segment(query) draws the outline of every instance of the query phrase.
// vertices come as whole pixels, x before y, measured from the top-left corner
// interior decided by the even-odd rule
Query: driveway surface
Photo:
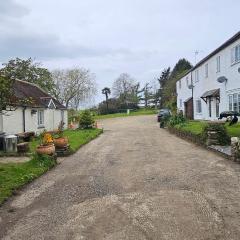
[[[82,148],[74,155],[61,161],[60,165],[29,185],[0,208],[0,238],[8,240],[55,239],[80,239],[113,240],[130,239],[134,240],[153,239],[176,240],[222,240],[240,240],[240,165],[224,159],[213,153],[178,138],[159,128],[154,115],[133,117],[104,120],[100,123],[104,126],[105,132],[98,138]]]

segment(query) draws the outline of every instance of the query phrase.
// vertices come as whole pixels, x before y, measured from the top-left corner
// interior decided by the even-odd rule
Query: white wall
[[[191,73],[189,73],[181,79],[176,83],[177,95],[177,106],[178,110],[182,110],[185,115],[184,103],[187,100],[192,97],[192,90],[188,88],[191,84]],[[180,101],[182,101],[182,105],[181,107]],[[180,86],[180,80],[181,82],[181,89]]]
[[[38,134],[45,129],[48,130],[52,130],[57,129],[59,124],[61,120],[61,110],[53,109],[41,109],[44,110],[44,129],[43,127],[39,128],[38,123],[38,113],[34,114],[30,113],[32,109],[29,108],[25,110],[25,124],[26,132],[33,131],[37,133]],[[7,133],[8,134],[14,134],[23,132],[23,109],[19,107],[16,111],[10,112],[9,112],[7,116],[3,115],[3,131]],[[68,110],[64,110],[64,116],[65,126],[63,127],[67,128],[67,118],[68,120],[67,111]]]
[[[200,99],[201,96],[207,91],[220,88],[220,95],[219,112],[225,111],[229,110],[228,103],[228,94],[233,93],[240,93],[240,74],[237,69],[240,68],[240,63],[232,65],[231,62],[231,49],[239,44],[240,44],[240,39],[234,43],[230,45],[212,57],[192,72],[193,81],[194,87],[193,96],[194,94],[194,119],[214,120],[217,119],[216,112],[216,99],[213,99],[212,106],[212,117],[209,117],[208,102],[207,104],[201,99],[202,107],[202,113],[197,115],[196,111],[196,100]],[[184,95],[188,96],[188,89],[178,90],[178,108],[180,99]],[[216,60],[217,56],[221,56],[221,67],[220,72],[217,72],[216,64],[217,66]],[[224,76],[228,79],[227,83],[218,83],[217,79],[222,76]],[[199,72],[199,80],[200,81],[196,82],[195,75],[196,70],[200,71]],[[205,64],[208,64],[208,77],[205,76]]]
[[[0,113],[0,132],[3,132],[3,117]]]

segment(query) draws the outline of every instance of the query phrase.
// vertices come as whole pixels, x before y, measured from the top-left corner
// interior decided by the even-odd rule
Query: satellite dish
[[[223,76],[222,76],[218,78],[217,81],[217,82],[222,83],[227,82],[227,78]]]
[[[188,85],[188,87],[189,89],[193,89],[194,88],[193,84],[192,84]]]

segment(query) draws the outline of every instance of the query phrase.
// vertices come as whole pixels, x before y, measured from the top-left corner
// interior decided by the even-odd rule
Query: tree
[[[114,97],[118,98],[123,105],[127,105],[128,106],[130,104],[136,106],[137,106],[138,103],[140,99],[141,98],[137,95],[142,91],[138,90],[140,89],[140,84],[135,81],[128,73],[123,73],[114,81],[112,89],[113,89],[113,93]]]
[[[94,96],[96,92],[96,88],[95,77],[88,69],[80,68],[73,68],[75,69],[60,70],[56,70],[52,72],[52,77],[54,81],[55,86],[52,93],[57,100],[58,100],[68,108],[70,106],[77,110],[79,107],[80,103]]]
[[[143,89],[144,97],[144,99],[143,97],[145,107],[146,109],[149,105],[149,102],[152,98],[153,100],[153,94],[150,90],[153,88],[150,86],[149,87],[150,83],[146,83]]]
[[[111,92],[110,88],[106,87],[103,89],[102,90],[102,94],[104,94],[106,98],[107,112],[108,110],[108,97],[111,93]]]
[[[91,128],[93,127],[94,121],[93,117],[90,111],[88,110],[84,110],[80,115],[79,126],[84,129]]]
[[[44,90],[50,93],[54,86],[54,83],[51,77],[51,74],[48,69],[40,67],[41,63],[36,62],[31,58],[26,59],[28,60],[19,59],[21,58],[17,58],[15,59],[11,59],[8,63],[4,63],[3,65],[4,67],[0,70],[0,74],[5,76],[10,79],[17,79],[33,83],[39,86]]]
[[[14,79],[6,78],[8,77],[0,75],[0,114],[5,114],[3,113],[7,112],[7,107],[10,106],[11,106],[11,102],[13,90]]]
[[[171,73],[164,86],[161,90],[161,98],[162,96],[161,102],[161,106],[163,107],[167,107],[171,109],[174,113],[176,110],[176,105],[177,107],[176,100],[176,83],[186,72],[192,68],[192,66],[190,62],[185,59],[180,59],[176,64]]]
[[[165,69],[164,69],[161,74],[159,78],[158,79],[159,85],[160,87],[158,93],[157,91],[158,96],[156,96],[156,98],[158,97],[160,101],[160,106],[163,107],[164,103],[166,100],[164,98],[164,94],[163,94],[165,86],[166,86],[167,82],[169,79],[171,72],[170,67],[169,67]]]

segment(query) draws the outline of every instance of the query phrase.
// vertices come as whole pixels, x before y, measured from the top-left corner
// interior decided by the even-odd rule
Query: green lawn
[[[87,143],[98,136],[98,135],[102,133],[102,129],[97,129],[93,128],[95,129],[74,130],[65,130],[64,132],[64,136],[68,137],[70,146],[70,149],[72,153],[77,151],[81,146]],[[30,151],[34,153],[37,146],[38,144],[39,146],[39,139],[35,139],[34,141],[30,142]]]
[[[45,156],[41,157],[34,156],[30,161],[23,163],[10,163],[6,164],[0,163],[0,204],[10,196],[12,195],[15,190],[27,183],[38,177],[51,168],[56,164],[56,161],[50,158]]]
[[[155,114],[158,112],[154,109],[140,109],[136,111],[130,111],[130,112],[129,116],[127,113],[119,113],[103,115],[97,115],[93,117],[97,120],[100,119],[104,119],[120,117],[127,117],[131,116],[146,115]]]
[[[184,124],[178,125],[177,125],[174,127],[184,130],[182,131],[187,131],[192,133],[195,134],[201,134],[205,125],[208,124],[204,121],[190,121]],[[227,129],[228,134],[232,137],[240,137],[240,123],[236,124],[237,125],[229,126],[229,125],[227,122],[225,125]]]
[[[6,199],[11,196],[14,191],[20,187],[36,178],[41,175],[56,164],[55,161],[47,157],[40,157],[36,155],[33,155],[31,160],[25,163],[10,163],[8,164],[4,163],[0,163],[0,204]],[[68,130],[64,131],[64,135],[68,137],[70,145],[70,149],[71,153],[75,152],[83,145],[89,142],[100,134],[102,133],[102,129],[88,129],[84,130]],[[36,148],[39,143],[39,139],[35,139],[34,141],[30,142],[30,151],[34,154]]]

